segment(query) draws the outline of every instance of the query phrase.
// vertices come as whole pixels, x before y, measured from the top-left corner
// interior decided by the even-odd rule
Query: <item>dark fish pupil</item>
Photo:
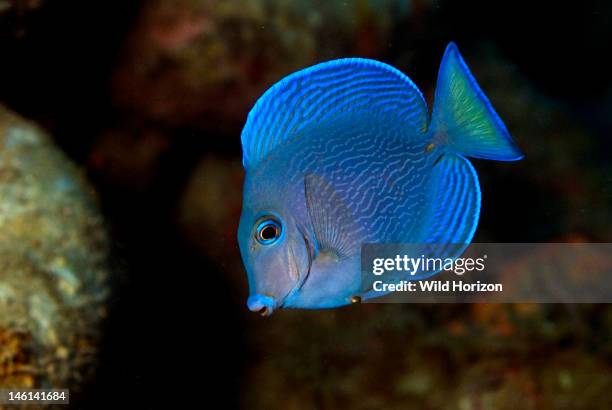
[[[277,229],[272,225],[266,225],[261,231],[260,235],[262,240],[269,240],[274,239],[277,235]]]

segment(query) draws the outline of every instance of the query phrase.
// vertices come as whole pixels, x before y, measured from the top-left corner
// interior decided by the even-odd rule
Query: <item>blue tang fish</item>
[[[245,177],[242,212],[238,232],[239,247],[248,276],[250,294],[247,303],[249,309],[267,316],[280,307],[303,308],[331,308],[370,298],[373,294],[361,284],[360,252],[362,243],[470,244],[478,222],[481,202],[478,177],[467,157],[504,161],[518,160],[523,157],[503,123],[473,77],[455,45],[450,43],[440,65],[431,119],[423,95],[408,77],[393,67],[374,60],[355,58],[340,59],[319,64],[294,73],[277,82],[261,96],[250,112],[241,136]],[[437,250],[437,255],[459,255],[442,247]]]

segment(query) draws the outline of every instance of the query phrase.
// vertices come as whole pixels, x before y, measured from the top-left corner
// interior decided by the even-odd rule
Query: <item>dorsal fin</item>
[[[341,114],[377,111],[386,112],[393,112],[409,126],[423,131],[427,125],[427,107],[420,91],[407,76],[389,65],[373,60],[357,58],[349,58],[330,61],[301,70],[286,77],[274,85],[261,96],[250,112],[241,136],[243,155],[243,165],[247,168],[254,166],[272,150],[282,142],[294,136],[310,124],[317,123]]]

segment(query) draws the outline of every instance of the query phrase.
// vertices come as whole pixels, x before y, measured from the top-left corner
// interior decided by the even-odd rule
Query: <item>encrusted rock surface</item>
[[[106,269],[107,239],[102,219],[98,210],[95,194],[79,170],[53,143],[49,136],[37,127],[0,106],[0,386],[27,388],[70,388],[76,391],[94,369],[100,324],[105,315],[105,301],[109,292],[108,273]]]

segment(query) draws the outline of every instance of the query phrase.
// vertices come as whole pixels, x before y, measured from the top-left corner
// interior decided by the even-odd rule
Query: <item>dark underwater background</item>
[[[333,58],[355,56],[375,58],[399,68],[417,84],[431,106],[438,66],[448,41],[455,41],[475,76],[527,157],[516,164],[473,160],[482,184],[483,208],[475,242],[610,242],[612,238],[612,3],[600,1],[567,2],[390,0],[175,0],[83,2],[52,0],[0,0],[0,102],[10,111],[41,127],[68,159],[78,165],[92,185],[108,235],[108,296],[104,298],[105,313],[91,347],[96,353],[86,377],[59,377],[74,389],[71,408],[108,409],[120,403],[127,408],[349,409],[612,409],[612,309],[607,305],[363,305],[323,311],[280,311],[268,318],[257,317],[246,309],[247,284],[236,241],[242,182],[240,133],[250,106],[267,87],[296,69]],[[34,386],[42,384],[46,369],[30,378]],[[10,371],[0,369],[0,385],[9,380]],[[8,349],[10,338],[3,339],[0,325],[0,349]],[[30,355],[36,355],[36,346],[27,347]]]

